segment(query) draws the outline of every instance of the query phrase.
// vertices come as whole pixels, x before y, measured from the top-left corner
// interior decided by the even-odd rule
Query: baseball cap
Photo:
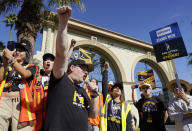
[[[71,64],[70,62],[69,67],[72,65],[76,66],[79,65],[83,65],[87,66],[88,70],[88,72],[92,72],[94,69],[94,68],[92,64],[88,64],[83,60],[78,59],[76,60],[71,61]]]
[[[115,83],[111,88],[111,92],[114,88],[119,87],[121,91],[122,89],[123,91],[123,87],[121,83]]]
[[[19,43],[16,43],[15,46],[15,48],[21,48],[25,50],[26,52],[30,53],[31,51],[31,46],[29,41],[27,40],[23,40]]]
[[[113,85],[114,84],[113,81],[109,81],[108,84],[109,85]]]
[[[152,87],[149,83],[145,83],[143,84],[142,84],[141,88],[143,88],[143,86],[147,86],[152,89]]]
[[[50,53],[47,53],[43,55],[43,61],[44,61],[48,58],[50,58],[51,61],[54,61],[55,57],[54,55]]]

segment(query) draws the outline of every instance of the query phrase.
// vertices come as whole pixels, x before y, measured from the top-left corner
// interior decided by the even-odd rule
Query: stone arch
[[[144,55],[139,57],[134,61],[134,63],[132,65],[132,79],[131,77],[132,82],[135,82],[134,77],[134,73],[136,66],[137,63],[140,62],[144,62],[149,65],[155,70],[161,81],[164,95],[165,101],[165,102],[167,105],[169,100],[172,96],[170,92],[169,93],[166,87],[167,81],[168,83],[171,78],[169,74],[166,70],[164,66],[160,63],[158,63],[156,62],[156,58],[153,56]]]
[[[155,58],[154,56],[148,57],[148,55],[145,55],[141,56],[136,59],[132,65],[132,71],[131,73],[133,74],[131,75],[132,77],[131,79],[133,83],[135,81],[134,78],[134,73],[136,66],[137,63],[140,62],[144,62],[149,65],[155,70],[159,77],[162,83],[167,83],[170,79],[170,77],[164,66],[160,63],[157,63]]]
[[[85,49],[90,49],[109,61],[110,65],[110,67],[111,67],[114,74],[115,80],[118,82],[123,82],[127,81],[126,77],[125,72],[122,65],[121,64],[121,63],[115,54],[105,46],[98,42],[93,44],[91,40],[79,40],[81,41],[77,41],[77,43],[74,49],[79,49],[77,48],[81,47]]]

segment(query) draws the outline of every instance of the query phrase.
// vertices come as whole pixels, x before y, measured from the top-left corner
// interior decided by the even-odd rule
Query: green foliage
[[[19,9],[18,12],[17,19],[15,24],[15,28],[17,31],[17,37],[18,41],[22,40],[27,40],[31,42],[32,48],[33,49],[34,49],[34,47],[35,41],[37,37],[37,33],[40,32],[43,27],[48,26],[55,29],[57,25],[58,24],[55,24],[57,20],[56,17],[56,15],[51,16],[51,20],[50,18],[46,23],[43,19],[45,17],[50,17],[48,16],[43,16],[43,12],[50,9],[46,8],[47,4],[49,8],[56,7],[64,5],[68,5],[72,6],[73,5],[80,6],[82,10],[83,8],[84,10],[84,6],[81,0],[0,0],[0,14],[5,13],[6,13]],[[12,24],[8,22],[13,22],[11,21],[7,22],[6,26],[11,26],[11,30],[12,30]],[[10,32],[10,40],[11,38],[11,31]],[[31,54],[33,54],[33,50],[32,50]],[[51,14],[50,12],[48,15]]]
[[[3,42],[1,40],[0,42],[0,50],[3,50],[5,47]]]
[[[0,3],[0,14],[4,13],[3,12],[7,13],[8,12],[13,11],[18,8],[21,4],[21,0],[1,0]]]
[[[10,27],[10,42],[11,40],[11,35],[14,24],[17,22],[17,18],[16,14],[10,14],[6,16],[5,15],[5,20],[2,22],[6,23],[6,27]]]
[[[5,15],[5,20],[2,22],[6,23],[6,26],[9,27],[9,26],[12,27],[15,23],[17,21],[17,17],[16,14],[10,14],[6,16]]]

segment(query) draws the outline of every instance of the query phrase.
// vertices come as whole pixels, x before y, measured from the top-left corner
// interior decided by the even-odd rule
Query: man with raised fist
[[[90,100],[85,90],[78,85],[83,82],[87,76],[89,72],[93,71],[93,64],[88,64],[84,61],[79,59],[71,61],[68,67],[68,62],[67,58],[68,54],[68,49],[67,28],[67,24],[73,10],[68,6],[64,6],[57,9],[58,16],[59,20],[59,24],[57,37],[56,42],[56,55],[53,68],[53,71],[50,77],[48,92],[47,111],[47,115],[44,124],[43,131],[78,131],[76,130],[83,131],[88,131],[88,117],[96,117],[98,110],[97,97],[97,92],[95,92],[95,89],[98,88],[97,85],[92,82],[89,82],[89,85],[92,91],[90,94],[93,99]]]

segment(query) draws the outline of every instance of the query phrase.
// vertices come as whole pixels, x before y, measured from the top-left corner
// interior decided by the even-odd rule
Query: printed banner
[[[92,62],[91,57],[91,53],[87,51],[83,50],[85,49],[79,48],[79,58],[80,60],[84,60],[86,64],[91,64]]]
[[[147,70],[138,72],[138,76],[139,88],[141,88],[141,87],[144,83],[148,83],[151,84],[152,88],[152,89],[156,89],[155,79],[153,71],[153,69],[151,69]]]
[[[166,26],[150,32],[150,35],[153,46],[154,49],[157,62],[160,62],[177,58],[181,57],[186,56],[188,55],[185,47],[184,42],[183,40],[177,23],[173,23],[173,24]]]

